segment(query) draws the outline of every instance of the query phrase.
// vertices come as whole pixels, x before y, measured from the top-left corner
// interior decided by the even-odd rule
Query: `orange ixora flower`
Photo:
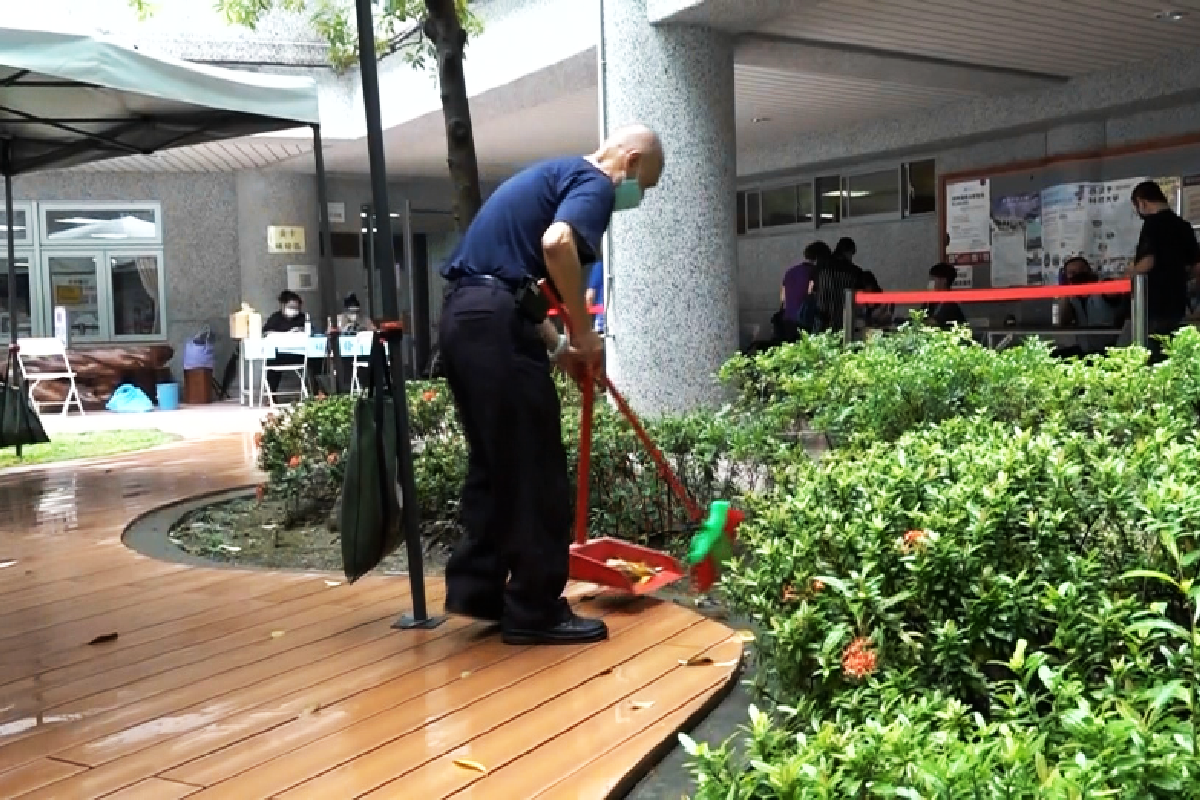
[[[825,588],[825,584],[819,579],[814,579],[812,583],[812,588],[814,592],[820,592]]]
[[[339,459],[339,454],[336,452],[330,452],[327,456],[327,464],[333,465],[337,463]]]
[[[783,588],[781,597],[782,601],[786,603],[793,602],[801,598],[799,594],[791,585],[785,585]]]
[[[423,400],[427,402],[434,400],[438,395],[437,390],[426,390],[422,396]]]
[[[266,490],[266,484],[258,484],[255,489],[255,494],[256,500],[261,501],[265,498]]]
[[[261,447],[263,439],[263,435],[261,431],[254,434],[254,443],[256,447]]]
[[[288,463],[288,467],[293,469],[299,467],[302,458],[298,455],[294,455],[289,459]]]
[[[854,679],[861,680],[875,672],[877,668],[877,653],[871,649],[871,641],[865,637],[858,637],[852,641],[843,654],[842,661],[843,670]]]
[[[904,553],[908,553],[917,548],[925,545],[932,541],[933,537],[930,531],[918,529],[908,531],[904,534],[899,543],[899,547]]]

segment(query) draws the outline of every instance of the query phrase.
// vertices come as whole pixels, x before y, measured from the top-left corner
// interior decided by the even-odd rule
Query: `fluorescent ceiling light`
[[[79,225],[98,224],[111,221],[106,219],[97,219],[82,217],[73,217],[59,220],[57,221],[60,223]]]
[[[21,231],[26,230],[26,226],[16,225],[17,226],[12,226],[11,230],[16,231]],[[0,230],[9,231],[9,227],[4,225],[0,225]]]
[[[835,190],[823,193],[823,197],[830,197],[847,196],[853,198],[859,198],[868,196],[872,193],[868,190],[860,190],[846,191],[844,192]]]

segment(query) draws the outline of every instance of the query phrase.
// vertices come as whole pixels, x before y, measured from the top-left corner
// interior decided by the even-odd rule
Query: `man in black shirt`
[[[1170,335],[1178,329],[1187,311],[1187,286],[1194,269],[1200,262],[1200,248],[1191,225],[1172,210],[1160,186],[1153,181],[1144,181],[1133,189],[1131,201],[1144,222],[1130,275],[1147,274],[1147,332],[1152,338],[1149,344],[1153,362],[1161,359],[1161,343],[1154,337]]]

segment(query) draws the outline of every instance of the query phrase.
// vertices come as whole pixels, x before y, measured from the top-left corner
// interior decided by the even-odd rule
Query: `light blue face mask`
[[[638,207],[642,201],[643,195],[642,188],[636,179],[626,178],[615,187],[615,196],[614,211],[630,210]]]

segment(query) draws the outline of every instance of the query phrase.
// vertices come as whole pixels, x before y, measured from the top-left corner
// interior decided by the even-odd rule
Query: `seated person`
[[[281,308],[269,316],[263,324],[262,329],[263,334],[304,332],[306,328],[306,317],[303,312],[303,303],[301,297],[293,291],[285,290],[277,297]],[[266,361],[267,366],[299,365],[305,362],[305,357],[297,354],[279,353]],[[280,372],[267,372],[267,380],[271,393],[277,393],[282,376]]]
[[[843,324],[843,313],[847,290],[860,291],[863,285],[863,271],[846,258],[838,256],[836,252],[833,257],[818,262],[813,281],[813,292],[816,303],[816,331],[828,331],[841,328]]]
[[[823,241],[814,241],[803,250],[803,260],[786,271],[782,280],[780,291],[781,313],[779,320],[780,329],[776,337],[787,342],[798,339],[801,331],[811,332],[814,327],[816,311],[812,293],[814,276],[818,264],[833,256],[828,246]]]
[[[1119,328],[1124,297],[1108,295],[1086,295],[1088,296],[1059,298],[1056,302],[1058,306],[1060,323],[1064,327],[1087,328]],[[1101,352],[1117,343],[1118,335],[1109,336],[1092,336],[1080,337],[1077,344],[1056,348],[1052,353],[1059,357],[1076,357]],[[1063,269],[1063,283],[1067,285],[1081,285],[1097,282],[1099,278],[1085,258],[1077,255],[1066,262]]]
[[[344,299],[343,323],[340,332],[347,335],[354,335],[363,331],[374,331],[375,327],[369,315],[363,314],[361,306],[355,293],[349,293]]]
[[[954,324],[966,324],[966,318],[960,306],[955,302],[949,300],[927,304],[923,309],[926,321],[944,328],[949,327]],[[933,266],[929,272],[929,291],[948,292],[952,290],[953,284],[957,277],[957,271],[955,267],[947,263],[941,262]]]
[[[894,313],[894,305],[880,305],[862,305],[862,311],[864,322],[868,327],[874,327],[885,326],[891,323]],[[859,291],[863,293],[882,293],[883,290],[873,272],[869,270],[861,271]]]

